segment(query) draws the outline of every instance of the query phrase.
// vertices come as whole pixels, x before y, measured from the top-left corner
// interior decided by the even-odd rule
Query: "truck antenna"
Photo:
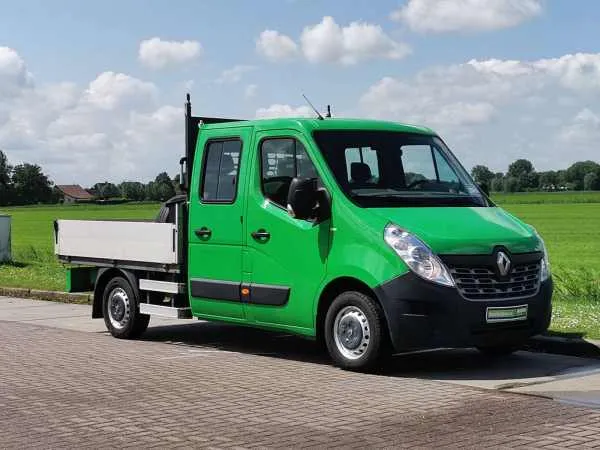
[[[324,118],[320,113],[314,106],[310,101],[305,94],[302,94],[305,100],[308,104],[318,116],[319,120],[324,120]]]
[[[332,117],[331,110],[331,105],[328,104],[327,107],[327,112],[325,117],[330,118]]]

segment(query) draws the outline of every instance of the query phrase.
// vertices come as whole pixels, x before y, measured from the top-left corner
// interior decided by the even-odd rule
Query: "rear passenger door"
[[[242,216],[244,208],[246,169],[252,127],[221,128],[201,130],[197,147],[193,178],[195,185],[191,186],[188,236],[189,240],[188,267],[190,306],[194,315],[209,318],[220,318],[232,320],[244,320],[244,313],[240,297],[240,288],[242,269],[242,247],[244,243]]]

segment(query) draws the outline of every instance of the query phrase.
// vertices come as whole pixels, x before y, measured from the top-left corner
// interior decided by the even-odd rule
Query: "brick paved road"
[[[486,391],[398,375],[397,367],[402,364],[402,359],[395,361],[394,375],[368,375],[343,372],[328,365],[312,344],[296,339],[255,330],[208,324],[194,326],[196,347],[170,341],[181,336],[167,328],[150,328],[145,341],[119,341],[105,334],[76,332],[0,321],[0,447],[94,447],[281,447],[366,446],[479,447],[600,447],[600,412],[560,404],[550,400],[492,391]],[[278,351],[287,347],[288,359],[256,351]]]

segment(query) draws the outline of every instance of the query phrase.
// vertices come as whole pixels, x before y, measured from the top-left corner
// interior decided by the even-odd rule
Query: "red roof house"
[[[57,189],[63,193],[64,199],[64,203],[70,203],[83,202],[92,200],[93,196],[87,191],[78,185],[56,185]]]

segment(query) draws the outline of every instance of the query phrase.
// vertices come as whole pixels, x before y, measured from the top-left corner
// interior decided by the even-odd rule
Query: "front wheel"
[[[138,301],[130,284],[125,278],[119,277],[115,277],[109,281],[105,288],[103,298],[103,314],[105,323],[107,328],[114,337],[128,339],[133,339],[138,337],[145,331],[149,324],[150,316],[139,312],[139,308]]]
[[[350,291],[341,294],[334,300],[328,310],[325,320],[325,340],[329,353],[336,365],[342,368],[352,370],[372,370],[385,354],[384,348],[386,339],[383,313],[378,303],[370,297],[360,292]]]

